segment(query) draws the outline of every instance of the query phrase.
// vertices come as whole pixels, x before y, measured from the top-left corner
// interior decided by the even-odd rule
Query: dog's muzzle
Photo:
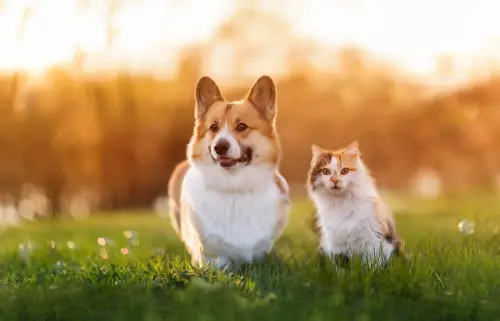
[[[238,158],[232,158],[227,156],[227,152],[230,147],[229,142],[222,140],[217,143],[213,148],[214,151],[217,156],[218,157],[214,157],[210,150],[210,146],[209,149],[210,154],[212,157],[213,161],[223,168],[230,168],[238,164],[242,164],[245,166],[249,164],[252,160],[253,152],[250,147],[240,146],[242,152],[242,156]]]

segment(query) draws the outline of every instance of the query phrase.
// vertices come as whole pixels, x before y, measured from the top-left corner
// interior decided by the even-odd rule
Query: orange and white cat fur
[[[316,219],[317,229],[319,233],[321,250],[325,254],[336,259],[351,259],[353,255],[360,255],[363,264],[373,267],[379,267],[385,265],[391,257],[399,252],[400,243],[395,230],[395,223],[391,211],[381,200],[374,181],[361,159],[357,141],[353,142],[345,148],[337,151],[325,150],[316,145],[312,146],[312,159],[307,186],[309,195],[316,208]]]
[[[291,205],[288,184],[279,172],[280,146],[275,124],[277,109],[275,84],[269,76],[262,76],[254,84],[245,98],[239,101],[226,101],[216,83],[210,77],[202,77],[196,85],[195,96],[196,102],[194,131],[187,149],[187,160],[177,166],[169,182],[170,213],[172,224],[185,245],[192,258],[192,263],[201,266],[210,263],[219,268],[246,263],[262,258],[271,251],[274,242],[280,235],[287,224]]]

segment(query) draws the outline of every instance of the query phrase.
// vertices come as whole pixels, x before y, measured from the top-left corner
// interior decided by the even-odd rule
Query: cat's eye
[[[332,173],[331,172],[329,169],[325,168],[324,169],[323,167],[322,172],[324,175],[328,175]]]
[[[344,175],[348,174],[350,170],[348,169],[350,168],[342,168],[341,173],[343,175]]]
[[[236,128],[237,131],[241,132],[245,131],[248,127],[247,125],[243,123],[239,123]]]
[[[217,132],[219,128],[217,124],[212,124],[209,129],[210,131],[215,133],[216,132]]]

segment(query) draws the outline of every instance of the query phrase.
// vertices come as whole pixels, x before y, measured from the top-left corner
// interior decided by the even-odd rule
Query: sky
[[[230,16],[234,6],[234,0],[122,0],[121,8],[114,21],[120,32],[112,51],[106,49],[105,26],[105,7],[108,0],[90,0],[91,8],[83,11],[78,7],[78,0],[4,0],[4,5],[0,10],[0,69],[22,68],[33,71],[41,71],[54,64],[71,60],[76,45],[91,54],[89,64],[95,67],[126,65],[152,71],[170,68],[177,52],[185,45],[208,39],[215,31],[220,22]],[[442,54],[452,54],[463,68],[488,56],[500,56],[500,23],[494,21],[500,10],[500,1],[487,0],[289,0],[276,12],[289,21],[297,36],[313,39],[326,46],[340,46],[348,44],[355,44],[381,58],[389,60],[403,68],[415,73],[425,75],[433,72],[436,58]],[[29,4],[39,6],[29,18],[23,38],[19,29],[24,8]]]
[[[387,57],[415,71],[428,71],[433,68],[435,58],[441,54],[448,53],[460,57],[486,54],[496,40],[496,55],[500,54],[500,23],[498,23],[498,14],[500,10],[500,2],[489,0],[420,0],[416,1],[404,0],[358,0],[324,1],[303,1],[301,11],[296,11],[297,23],[297,29],[328,44],[355,43],[381,56]],[[328,28],[320,28],[319,25],[328,25]]]

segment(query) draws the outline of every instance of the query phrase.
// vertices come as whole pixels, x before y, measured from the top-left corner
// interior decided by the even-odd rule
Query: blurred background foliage
[[[390,62],[378,60],[356,47],[326,48],[315,42],[295,36],[290,24],[265,10],[259,11],[242,1],[233,14],[222,23],[212,37],[183,48],[179,53],[174,73],[169,77],[130,71],[123,67],[120,71],[91,73],[86,67],[87,55],[76,48],[72,62],[52,65],[40,76],[33,77],[22,70],[2,73],[0,77],[0,193],[0,203],[42,207],[51,215],[75,209],[111,209],[149,207],[160,196],[166,194],[166,183],[175,164],[185,158],[185,149],[193,127],[194,104],[193,93],[196,81],[203,75],[211,75],[218,83],[228,99],[240,99],[259,75],[270,74],[277,82],[279,110],[278,126],[283,148],[282,172],[289,181],[294,195],[304,195],[304,185],[310,160],[310,144],[315,143],[327,148],[338,148],[353,140],[358,140],[365,160],[381,188],[395,191],[408,191],[420,179],[435,181],[441,192],[465,191],[475,189],[496,191],[500,172],[500,76],[493,71],[482,77],[472,77],[456,86],[437,86],[404,72]],[[454,71],[453,59],[443,55],[436,62],[436,72],[444,79]],[[230,55],[215,77],[213,58]],[[109,23],[107,33],[108,46],[112,45],[116,33]],[[316,60],[329,61],[329,67],[315,65]],[[266,71],[280,63],[281,72]],[[118,6],[110,2],[109,17]],[[40,202],[21,203],[29,197]]]

